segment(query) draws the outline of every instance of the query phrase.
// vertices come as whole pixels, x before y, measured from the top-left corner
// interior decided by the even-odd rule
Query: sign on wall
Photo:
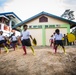
[[[42,28],[42,25],[31,25],[27,28]]]
[[[54,28],[61,27],[61,26],[57,24],[58,25],[45,25],[45,28]],[[42,25],[31,25],[27,28],[33,29],[31,28],[36,28],[34,29],[38,28],[42,28]]]

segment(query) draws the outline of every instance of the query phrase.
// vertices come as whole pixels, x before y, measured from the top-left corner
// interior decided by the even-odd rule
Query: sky
[[[75,19],[76,17],[76,0],[0,0],[0,13],[5,12],[14,12],[17,16],[23,20],[25,20],[43,11],[44,11],[51,14],[59,16],[61,16],[66,9],[70,9],[70,10],[74,11]],[[75,20],[76,22],[76,19]]]

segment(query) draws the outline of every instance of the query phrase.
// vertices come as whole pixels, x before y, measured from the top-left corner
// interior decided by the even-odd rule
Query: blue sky
[[[0,0],[0,6],[2,6],[7,2],[11,0]]]
[[[70,10],[74,11],[75,16],[76,18],[76,0],[0,0],[0,12],[13,12],[17,15],[23,20],[27,19],[33,16],[34,15],[35,15],[43,11],[53,14],[58,16],[62,16],[60,15],[67,9],[72,9]]]

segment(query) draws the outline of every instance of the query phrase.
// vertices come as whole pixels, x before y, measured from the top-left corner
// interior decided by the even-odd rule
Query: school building
[[[18,29],[14,30],[12,30],[12,27],[17,24],[21,22],[22,21],[15,13],[11,12],[8,12],[4,13],[0,13],[0,30],[4,31],[3,32],[3,35],[7,35],[8,36],[12,34],[12,32],[14,32]]]
[[[44,46],[49,45],[49,40],[51,35],[54,33],[55,29],[59,28],[61,33],[64,34],[70,33],[70,28],[74,27],[75,25],[76,27],[76,22],[65,19],[55,15],[45,12],[40,12],[40,13],[35,15],[28,19],[23,21],[20,23],[14,26],[13,25],[13,29],[21,30],[23,25],[26,24],[28,25],[28,30],[29,28],[31,35],[32,35],[34,39],[35,37],[37,41],[37,45],[40,46]]]

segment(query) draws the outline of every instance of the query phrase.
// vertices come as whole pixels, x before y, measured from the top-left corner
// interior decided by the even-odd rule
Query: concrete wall
[[[32,26],[37,26],[41,25],[43,27],[41,28],[29,28],[30,31],[32,36],[36,38],[38,46],[39,45],[41,45],[45,46],[46,45],[50,45],[49,41],[50,37],[54,32],[56,28],[59,28],[62,34],[66,34],[70,32],[70,26],[67,22],[61,21],[61,20],[50,17],[46,16],[48,18],[48,22],[39,22],[39,19],[41,16],[37,18],[27,23],[25,23],[29,26],[27,27]],[[53,26],[54,24],[54,27],[50,27],[48,26]],[[46,25],[48,25],[47,29],[46,26]],[[57,27],[57,25],[58,25],[58,26]]]
[[[49,28],[47,29],[46,30],[46,45],[50,45],[49,39],[52,37],[50,36],[54,34],[52,33],[54,33],[56,28]],[[59,28],[61,33],[63,34],[63,35],[67,33],[67,28]]]
[[[37,45],[42,45],[42,29],[29,29],[30,33],[34,39],[35,37],[37,41]]]
[[[40,17],[37,18],[25,24],[30,25],[38,25],[51,24],[68,24],[68,23],[54,18],[46,16],[48,18],[48,22],[46,22],[40,23],[39,20]]]

